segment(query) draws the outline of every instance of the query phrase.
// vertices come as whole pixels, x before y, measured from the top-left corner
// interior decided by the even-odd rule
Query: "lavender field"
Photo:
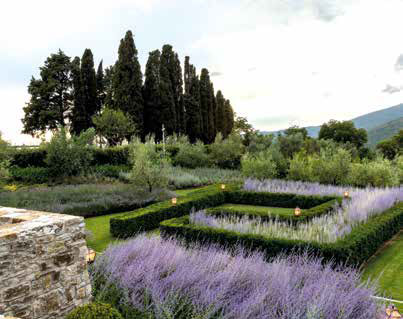
[[[185,248],[178,242],[172,239],[165,240],[155,237],[140,236],[123,244],[109,247],[103,255],[97,260],[92,273],[93,281],[101,283],[97,290],[96,299],[104,300],[112,286],[117,287],[121,294],[121,299],[115,305],[118,309],[127,305],[139,312],[146,318],[179,318],[262,319],[319,318],[334,319],[351,318],[360,319],[377,318],[382,308],[370,296],[376,294],[376,288],[371,284],[362,284],[358,272],[352,269],[333,268],[331,264],[322,265],[321,261],[307,255],[297,256],[293,255],[278,257],[267,264],[259,253],[248,253],[239,249],[235,255],[210,245]]]

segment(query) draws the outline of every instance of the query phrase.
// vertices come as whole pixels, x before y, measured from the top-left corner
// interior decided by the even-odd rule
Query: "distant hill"
[[[378,143],[383,140],[387,139],[394,135],[396,135],[402,128],[403,130],[403,117],[399,118],[391,121],[368,130],[368,145],[369,147],[373,147]]]
[[[352,119],[356,127],[365,129],[368,131],[375,129],[390,122],[399,121],[399,119],[403,117],[403,103],[398,105],[387,108],[377,111],[366,114]],[[317,137],[320,130],[320,126],[310,126],[306,127],[309,136],[313,137]],[[384,133],[374,133],[375,135],[374,139],[370,141],[376,141],[378,136],[386,136],[383,138],[388,138],[394,134],[387,136],[388,132],[392,132],[394,130],[389,130],[385,128],[381,131]],[[280,131],[262,132],[267,134],[271,133],[276,135],[285,131],[283,130],[278,130]],[[395,126],[399,124],[396,123],[391,123]]]

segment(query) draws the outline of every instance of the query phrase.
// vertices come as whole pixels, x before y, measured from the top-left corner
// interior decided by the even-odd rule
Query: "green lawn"
[[[365,268],[363,276],[364,279],[370,278],[375,279],[379,278],[379,284],[382,291],[387,297],[398,300],[403,301],[403,231],[402,231],[383,246],[369,261]]]
[[[249,205],[237,204],[223,204],[225,205],[218,206],[214,208],[214,210],[219,211],[221,210],[227,212],[248,212],[252,213],[252,212],[257,215],[268,215],[270,212],[270,215],[277,215],[286,217],[293,216],[294,214],[294,208],[285,208],[277,207],[259,206]]]
[[[119,213],[117,214],[113,214],[95,217],[85,219],[86,228],[91,232],[92,236],[87,239],[87,245],[96,251],[101,252],[106,249],[109,244],[118,241],[110,235],[110,218],[115,217],[125,214],[126,213]],[[202,188],[193,188],[191,189],[187,189],[179,190],[175,191],[179,197],[187,196],[191,193],[199,190]]]

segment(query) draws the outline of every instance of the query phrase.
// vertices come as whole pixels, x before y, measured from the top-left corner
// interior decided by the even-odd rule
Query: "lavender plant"
[[[261,253],[248,253],[240,249],[233,255],[214,246],[184,248],[177,241],[139,235],[137,238],[119,245],[109,247],[104,254],[97,259],[92,272],[92,279],[98,288],[96,298],[103,301],[109,287],[114,286],[121,294],[120,302],[148,318],[163,319],[171,318],[228,319],[308,319],[345,319],[350,318],[361,319],[376,318],[380,308],[370,296],[375,293],[375,287],[371,284],[361,284],[358,272],[352,269],[333,268],[331,264],[322,265],[321,260],[306,255],[298,256],[278,257],[269,263],[265,262]]]

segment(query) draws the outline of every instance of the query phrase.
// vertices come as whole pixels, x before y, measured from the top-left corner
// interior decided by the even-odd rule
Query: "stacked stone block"
[[[91,298],[91,288],[87,268],[86,258],[87,250],[83,217],[74,216],[0,207],[0,315],[17,317],[23,319],[62,319],[75,307],[88,302]]]

